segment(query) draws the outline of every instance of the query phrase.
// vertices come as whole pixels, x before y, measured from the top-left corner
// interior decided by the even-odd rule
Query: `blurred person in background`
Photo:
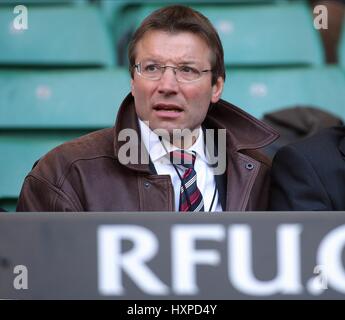
[[[293,211],[297,210],[302,211],[345,211],[345,126],[339,126],[322,130],[313,136],[299,141],[281,148],[277,153],[273,161],[272,170],[272,179],[270,203],[269,209],[280,211]]]

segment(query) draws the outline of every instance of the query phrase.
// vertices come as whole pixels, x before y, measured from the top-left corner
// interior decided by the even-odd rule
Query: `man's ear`
[[[224,79],[222,77],[218,77],[217,81],[216,82],[212,87],[212,93],[211,102],[214,103],[219,102],[217,101],[221,98],[222,90],[223,92],[224,83]]]

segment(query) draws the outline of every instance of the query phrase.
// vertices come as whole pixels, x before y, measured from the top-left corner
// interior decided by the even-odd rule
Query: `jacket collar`
[[[252,116],[241,109],[221,99],[218,103],[212,105],[205,120],[205,125],[207,128],[226,129],[228,147],[233,151],[258,149],[266,146],[276,140],[279,136],[277,132],[268,125]]]
[[[114,154],[117,159],[121,148],[126,144],[126,149],[135,150],[139,158],[138,159],[137,164],[129,163],[126,166],[131,169],[137,171],[144,173],[150,173],[149,158],[148,152],[144,146],[144,143],[141,143],[141,135],[138,121],[135,109],[133,96],[130,94],[128,94],[122,103],[118,111],[114,129]],[[123,138],[120,134],[123,130],[127,130],[130,135],[131,132],[133,136],[129,140],[123,141]]]
[[[264,147],[277,139],[279,135],[269,126],[248,114],[239,108],[221,99],[218,103],[209,105],[211,106],[202,127],[210,129],[225,129],[227,133],[227,150],[233,152],[235,151],[256,149]],[[126,165],[128,168],[145,173],[151,173],[148,163],[149,156],[146,149],[141,142],[140,131],[134,104],[134,97],[129,93],[122,103],[119,109],[114,129],[114,154],[117,159],[120,148],[126,144],[126,148],[132,148],[138,152],[140,161],[140,154],[145,163],[134,164],[130,163]],[[119,141],[119,133],[124,129],[130,129],[139,136],[139,141],[132,139],[128,141]]]

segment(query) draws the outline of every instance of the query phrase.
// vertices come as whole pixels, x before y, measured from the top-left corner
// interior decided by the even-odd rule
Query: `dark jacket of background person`
[[[271,196],[269,210],[296,210],[307,211],[311,210],[336,211],[341,211],[345,210],[345,127],[343,126],[323,130],[312,137],[284,147],[278,151],[273,161],[272,172],[272,177]]]
[[[278,139],[264,149],[265,154],[272,158],[280,148],[286,145],[308,137],[311,137],[322,129],[342,125],[343,123],[342,119],[326,111],[310,106],[294,106],[296,107],[285,108],[280,110],[265,114],[262,120],[276,130],[281,135]]]
[[[174,191],[169,175],[156,175],[153,168],[147,164],[132,164],[124,165],[119,162],[118,155],[119,150],[124,143],[117,140],[118,134],[122,129],[131,128],[139,132],[137,117],[135,111],[133,97],[129,94],[122,104],[118,113],[115,128],[103,129],[62,145],[51,151],[43,158],[38,163],[25,179],[18,202],[17,211],[174,211]],[[227,171],[225,175],[215,177],[223,209],[230,211],[257,210],[267,210],[268,197],[270,161],[256,150],[268,144],[277,138],[277,134],[268,126],[221,99],[208,113],[203,126],[207,128],[225,128],[227,132]],[[135,147],[140,151],[141,143],[135,143]]]

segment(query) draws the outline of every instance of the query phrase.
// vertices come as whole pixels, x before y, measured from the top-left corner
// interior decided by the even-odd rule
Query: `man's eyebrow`
[[[161,59],[157,58],[147,58],[142,60],[143,61],[155,64],[166,65],[168,65],[172,63],[167,63],[162,61]],[[180,66],[183,65],[197,65],[199,64],[198,61],[192,60],[182,60],[180,61],[176,61],[175,64]]]
[[[198,64],[197,61],[189,60],[183,60],[177,63],[180,65],[194,65]]]
[[[149,58],[147,59],[143,59],[142,62],[156,63],[160,63],[160,60],[158,59]]]
[[[147,57],[144,57],[140,60],[143,62],[159,63],[161,62],[161,59],[158,57],[155,58],[150,56],[145,56]]]

